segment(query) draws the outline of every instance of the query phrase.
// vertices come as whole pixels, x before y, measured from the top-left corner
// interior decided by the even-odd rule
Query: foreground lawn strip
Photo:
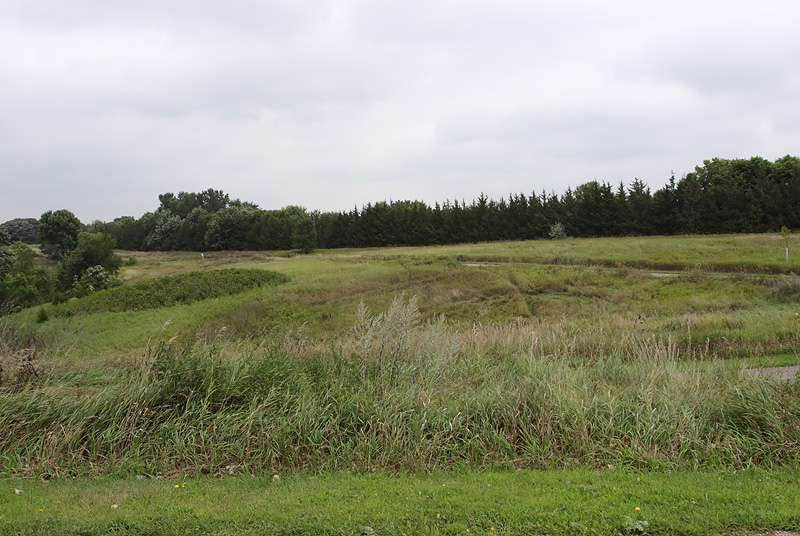
[[[538,534],[704,534],[743,533],[800,529],[800,494],[797,489],[799,469],[769,471],[642,473],[615,471],[568,470],[544,472],[513,471],[467,472],[442,472],[429,475],[352,474],[343,472],[317,475],[302,474],[280,478],[243,476],[219,479],[87,479],[44,482],[32,479],[0,479],[0,531],[4,534],[209,534],[232,535],[269,534]]]

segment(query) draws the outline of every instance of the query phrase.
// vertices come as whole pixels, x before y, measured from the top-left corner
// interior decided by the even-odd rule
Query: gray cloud
[[[70,208],[85,222],[155,209],[159,192],[219,188],[269,209],[296,203],[312,209],[337,210],[385,199],[439,200],[567,188],[591,179],[628,182],[637,176],[660,188],[673,170],[680,176],[707,158],[763,156],[772,159],[796,152],[800,138],[796,95],[800,93],[800,46],[795,36],[800,7],[787,0],[743,1],[597,2],[570,0],[565,2],[412,0],[402,3],[355,0],[259,1],[146,1],[124,4],[96,1],[11,0],[0,7],[0,219],[36,216],[49,209]]]

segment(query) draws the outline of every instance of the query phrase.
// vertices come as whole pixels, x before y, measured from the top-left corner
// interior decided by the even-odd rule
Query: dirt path
[[[777,367],[754,369],[747,369],[746,372],[753,376],[767,376],[782,380],[793,380],[800,370],[800,366]]]

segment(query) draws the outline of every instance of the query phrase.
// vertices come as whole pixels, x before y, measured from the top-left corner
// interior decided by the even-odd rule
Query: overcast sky
[[[795,0],[721,1],[469,0],[138,0],[134,3],[99,0],[2,0],[0,8],[0,222],[67,207],[85,223],[155,210],[158,193],[218,189],[268,210],[298,204],[313,210],[346,210],[380,200],[471,200],[483,192],[494,199],[521,192],[562,191],[591,180],[628,183],[638,176],[656,190],[664,185],[673,170],[678,178],[709,158],[779,157],[800,154],[800,3]]]

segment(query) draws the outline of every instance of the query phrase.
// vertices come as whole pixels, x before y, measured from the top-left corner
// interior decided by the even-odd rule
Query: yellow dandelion
[[[640,511],[640,507],[636,507],[635,509],[636,511]]]
[[[177,483],[174,487],[177,489],[178,487],[179,489],[179,485]]]
[[[495,530],[494,527],[490,527],[492,528],[489,530],[494,531]]]

